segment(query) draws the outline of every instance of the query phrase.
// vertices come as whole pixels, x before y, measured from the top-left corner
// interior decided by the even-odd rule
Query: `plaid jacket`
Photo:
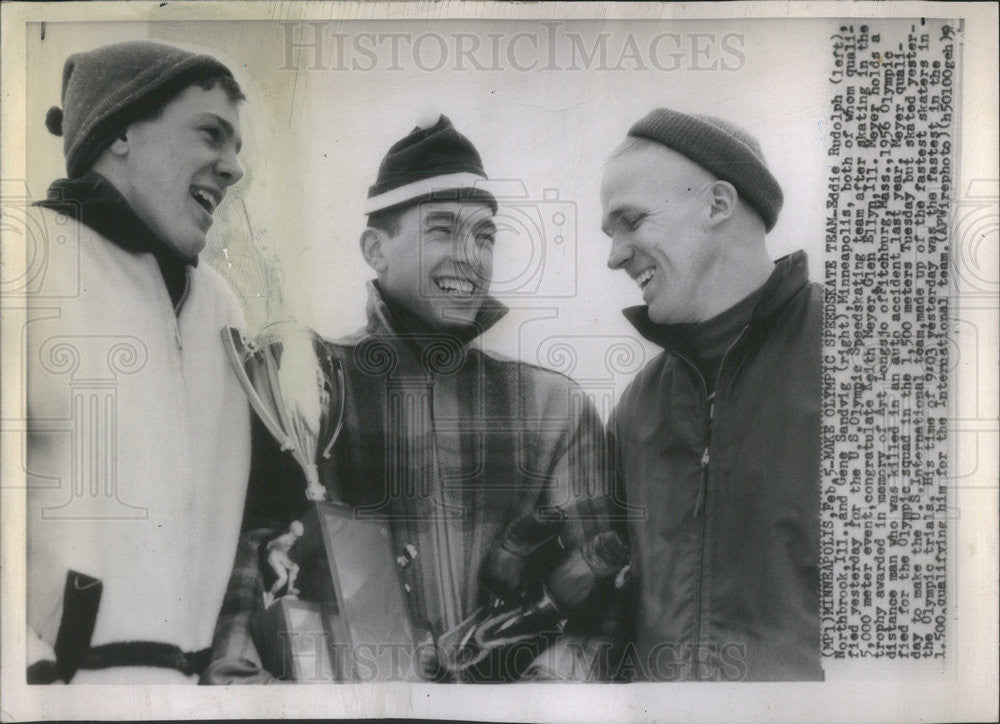
[[[374,284],[369,284],[368,326],[350,338],[329,346],[345,370],[346,404],[342,429],[329,460],[320,464],[320,476],[331,498],[352,505],[361,516],[389,521],[398,555],[415,548],[418,556],[400,575],[407,590],[413,623],[437,637],[487,601],[479,582],[479,566],[507,525],[538,506],[559,506],[569,515],[561,540],[567,548],[579,547],[606,526],[609,476],[603,426],[588,396],[570,379],[558,373],[482,351],[476,344],[447,334],[418,336],[396,333],[390,313]],[[242,537],[214,640],[214,661],[239,662],[252,681],[261,669],[248,624],[261,601],[258,548],[304,511],[305,483],[301,469],[258,426]],[[491,326],[507,311],[495,301],[479,313],[477,336]]]

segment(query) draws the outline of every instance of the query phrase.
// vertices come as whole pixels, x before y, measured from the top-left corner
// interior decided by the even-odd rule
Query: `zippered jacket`
[[[246,397],[226,357],[220,332],[224,326],[243,324],[239,304],[221,276],[207,265],[187,266],[185,293],[173,303],[153,252],[132,249],[49,207],[30,210],[43,262],[29,281],[29,315],[25,325],[27,412],[27,617],[33,642],[40,648],[28,661],[50,658],[61,626],[69,619],[92,633],[87,640],[74,640],[66,654],[84,657],[89,648],[141,641],[195,651],[209,646],[238,539],[250,461],[250,412]],[[72,679],[73,683],[193,681],[174,670],[115,666],[99,669],[84,667]],[[65,610],[63,604],[69,570],[102,582],[97,611]]]
[[[806,254],[799,252],[778,260],[747,325],[725,353],[711,400],[700,372],[681,352],[676,329],[650,322],[644,306],[624,311],[642,335],[665,349],[637,375],[620,400],[609,424],[628,503],[645,513],[630,525],[632,568],[636,590],[632,669],[641,680],[822,680],[819,638],[819,578],[820,430],[822,287],[808,282]]]
[[[559,506],[568,516],[560,541],[568,550],[592,539],[608,519],[602,506],[607,478],[604,428],[589,398],[571,379],[559,373],[483,351],[476,341],[446,333],[411,334],[398,332],[377,287],[369,283],[368,326],[353,336],[328,346],[345,370],[346,400],[342,431],[319,472],[330,498],[355,507],[362,516],[391,522],[393,555],[410,561],[400,573],[414,626],[436,639],[489,600],[478,579],[483,561],[508,524],[539,507]],[[257,433],[242,542],[216,634],[214,661],[206,678],[210,682],[251,681],[260,671],[260,661],[249,628],[262,591],[257,548],[304,511],[305,484],[301,469],[264,434]],[[507,311],[493,300],[477,316],[477,335],[494,324]],[[505,679],[511,673],[497,670],[491,673]]]

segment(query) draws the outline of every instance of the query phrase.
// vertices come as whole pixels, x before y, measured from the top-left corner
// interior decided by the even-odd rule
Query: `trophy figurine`
[[[290,555],[291,548],[304,533],[304,524],[297,520],[291,523],[287,532],[268,542],[265,547],[266,559],[276,575],[276,580],[264,594],[264,601],[265,607],[270,607],[279,591],[287,586],[287,591],[286,595],[294,597],[300,592],[295,587],[295,582],[300,569]]]
[[[262,570],[272,569],[277,580],[264,591],[264,608],[252,623],[263,663],[276,677],[298,681],[347,681],[391,679],[398,668],[409,669],[406,652],[413,652],[414,640],[406,598],[396,574],[389,525],[358,519],[349,506],[326,500],[326,489],[320,481],[318,463],[328,458],[341,429],[345,403],[344,369],[318,334],[296,322],[283,322],[267,325],[251,343],[234,327],[225,327],[222,332],[228,356],[255,412],[282,449],[289,452],[303,470],[307,484],[304,497],[313,502],[300,520],[293,520],[287,531],[260,548]],[[374,652],[374,656],[360,658],[358,652]]]

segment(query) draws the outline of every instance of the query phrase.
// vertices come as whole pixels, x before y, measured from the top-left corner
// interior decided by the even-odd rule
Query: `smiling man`
[[[606,166],[601,188],[604,232],[612,239],[608,266],[625,271],[640,287],[645,305],[624,310],[639,333],[665,350],[641,371],[621,398],[609,424],[628,501],[647,514],[631,526],[632,570],[636,577],[634,669],[641,678],[660,680],[821,680],[819,653],[819,549],[820,347],[822,288],[808,282],[806,257],[801,251],[771,263],[765,247],[765,235],[775,225],[784,197],[766,164],[757,141],[742,129],[718,119],[658,108],[636,123]]]
[[[367,262],[379,274],[379,286],[392,303],[405,314],[429,329],[459,331],[474,325],[480,310],[488,300],[487,295],[492,276],[493,250],[496,228],[492,218],[495,208],[487,201],[447,202],[428,202],[407,208],[374,215],[361,238],[362,251]],[[469,240],[463,243],[456,242],[456,238]]]
[[[423,666],[415,673],[433,680],[510,680],[526,673],[524,654],[541,653],[544,641],[527,642],[518,655],[500,655],[466,671],[450,667],[444,654],[445,642],[463,640],[470,615],[491,601],[487,585],[513,603],[511,592],[540,582],[540,555],[561,557],[594,540],[605,519],[604,433],[594,407],[574,382],[555,372],[481,350],[475,340],[500,320],[507,310],[488,295],[493,273],[496,199],[481,187],[487,176],[476,148],[443,116],[432,125],[417,128],[389,149],[366,201],[367,225],[359,238],[362,254],[377,276],[368,286],[367,326],[350,338],[328,345],[345,370],[346,406],[342,431],[320,473],[330,499],[352,505],[364,519],[387,520],[412,623],[419,634]],[[267,673],[258,654],[263,645],[251,637],[252,620],[264,593],[258,550],[307,509],[303,471],[257,428],[244,534],[216,635],[215,658],[204,679],[213,683],[254,683],[290,675],[277,666]],[[535,676],[584,679],[596,675],[582,647],[561,649],[560,662],[527,669]],[[376,668],[371,677],[392,680],[415,674]],[[573,569],[581,591],[594,582],[584,569]],[[625,554],[602,548],[613,565]],[[567,631],[591,625],[572,617]],[[516,573],[535,567],[535,580]],[[305,590],[311,582],[300,574],[297,584]],[[364,571],[352,571],[350,579],[364,578]]]
[[[50,132],[64,137],[67,177],[52,183],[47,199],[37,204],[38,224],[49,231],[43,286],[31,297],[32,317],[28,327],[28,538],[27,555],[29,644],[28,679],[32,682],[194,682],[209,658],[208,648],[235,550],[249,465],[250,431],[247,401],[225,357],[219,330],[225,325],[241,325],[240,306],[219,275],[197,262],[215,213],[229,188],[241,179],[239,105],[244,96],[228,68],[214,58],[151,42],[129,42],[69,56],[63,70],[62,109],[53,106],[45,120]],[[47,289],[72,291],[49,295]]]

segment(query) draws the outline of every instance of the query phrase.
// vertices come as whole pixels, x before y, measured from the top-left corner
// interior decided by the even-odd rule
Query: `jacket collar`
[[[37,202],[38,206],[65,213],[125,250],[133,252],[152,252],[158,260],[170,264],[198,266],[198,257],[185,257],[162,240],[136,213],[114,185],[98,172],[89,171],[82,176],[74,179],[60,179],[52,183],[48,190],[47,199]]]
[[[773,272],[763,286],[760,299],[752,314],[750,325],[768,325],[770,321],[792,296],[808,283],[808,272],[807,255],[801,250],[776,260]],[[690,325],[659,325],[648,318],[648,305],[640,305],[624,309],[623,314],[639,333],[646,339],[666,349],[675,348],[681,344],[681,328],[690,329]]]
[[[197,267],[199,257],[186,258],[163,241],[136,213],[115,186],[103,176],[92,170],[78,178],[57,180],[50,186],[47,198],[35,205],[62,213],[95,231],[111,243],[131,253],[151,253],[155,259],[176,314],[179,314],[188,289],[187,266]]]
[[[491,328],[508,313],[508,308],[493,297],[487,297],[477,315],[475,322],[467,328],[456,332],[448,330],[429,331],[424,334],[403,330],[383,296],[375,280],[369,280],[366,285],[368,296],[366,311],[367,315],[366,331],[369,335],[397,337],[414,341],[418,347],[423,346],[421,338],[438,339],[445,337],[457,339],[464,347]]]

